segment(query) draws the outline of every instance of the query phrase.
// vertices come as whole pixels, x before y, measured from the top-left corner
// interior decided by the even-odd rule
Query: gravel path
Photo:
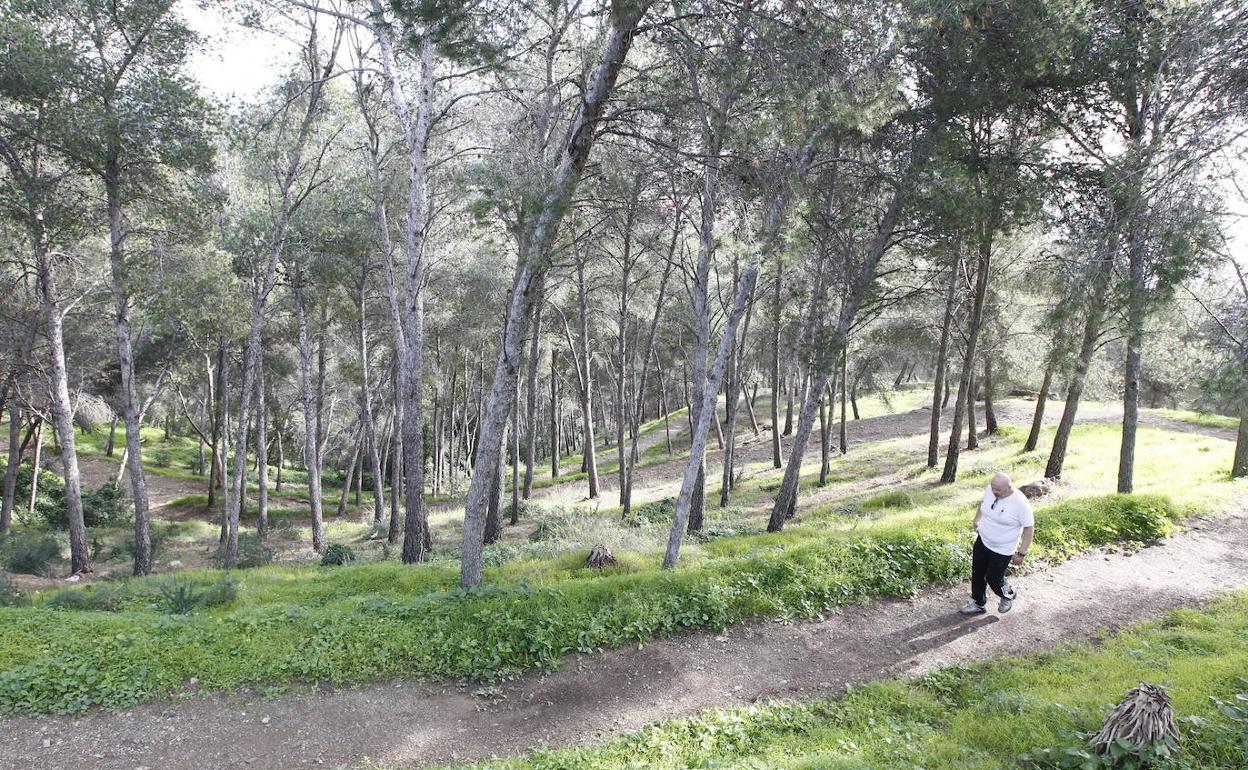
[[[716,633],[696,633],[596,655],[572,656],[556,673],[534,673],[491,689],[475,683],[441,685],[403,681],[264,699],[254,695],[198,696],[185,701],[147,704],[122,713],[70,718],[11,718],[0,724],[0,769],[36,770],[84,767],[108,770],[293,769],[359,766],[366,758],[404,768],[523,752],[537,746],[593,743],[663,718],[688,715],[710,707],[751,702],[761,698],[804,698],[835,694],[848,683],[921,672],[953,661],[1024,653],[1158,616],[1169,608],[1197,603],[1223,591],[1248,585],[1248,519],[1242,507],[1133,555],[1099,552],[1014,579],[1021,597],[1012,614],[965,619],[955,614],[966,587],[927,590],[911,601],[878,602],[810,622],[747,624]]]

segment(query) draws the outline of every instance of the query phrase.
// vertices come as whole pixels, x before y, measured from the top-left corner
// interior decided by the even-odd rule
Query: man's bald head
[[[1013,492],[1012,483],[1010,477],[1002,472],[998,472],[993,477],[990,484],[992,490],[995,496],[1000,497],[1004,497],[1009,495]]]

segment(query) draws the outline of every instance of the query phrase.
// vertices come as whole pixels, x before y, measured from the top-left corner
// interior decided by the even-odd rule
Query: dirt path
[[[1024,653],[1157,616],[1169,608],[1200,602],[1219,592],[1248,585],[1248,516],[1243,507],[1134,555],[1100,552],[1015,579],[1021,598],[1012,614],[963,620],[954,610],[964,600],[965,586],[925,591],[913,600],[875,603],[813,622],[748,624],[717,633],[697,633],[591,656],[574,656],[552,675],[532,674],[489,690],[476,683],[442,685],[408,682],[381,683],[350,690],[290,695],[271,700],[239,695],[195,698],[182,702],[147,704],[120,714],[98,714],[80,718],[11,718],[0,725],[0,769],[48,770],[71,767],[123,770],[356,767],[366,758],[396,766],[413,767],[523,752],[537,746],[596,742],[662,718],[691,714],[707,708],[768,698],[804,698],[837,693],[848,683],[919,672],[953,661]]]

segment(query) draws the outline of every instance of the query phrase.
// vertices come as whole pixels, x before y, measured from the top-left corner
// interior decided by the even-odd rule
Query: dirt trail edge
[[[709,707],[750,702],[762,698],[807,698],[838,693],[848,683],[922,672],[952,661],[1020,654],[1156,617],[1169,608],[1197,603],[1223,591],[1248,585],[1248,513],[1239,506],[1220,517],[1195,522],[1192,529],[1132,555],[1098,552],[1014,579],[1021,598],[1011,614],[962,619],[955,610],[965,599],[965,586],[924,591],[913,600],[877,602],[810,622],[747,624],[718,633],[696,633],[595,655],[572,656],[560,670],[547,675],[536,673],[497,686],[389,682],[347,690],[288,695],[272,700],[237,695],[196,697],[186,701],[146,704],[121,713],[81,717],[10,718],[0,723],[0,769],[33,770],[70,767],[134,770],[352,768],[367,759],[391,765],[413,767],[520,753],[538,746],[597,742],[663,718],[692,714]]]

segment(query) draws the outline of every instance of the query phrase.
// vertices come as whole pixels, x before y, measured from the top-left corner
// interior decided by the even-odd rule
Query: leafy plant
[[[119,610],[131,595],[125,582],[112,584],[104,583],[95,585],[61,591],[54,594],[47,599],[46,606],[64,610],[106,611],[110,612]]]
[[[3,558],[6,570],[16,573],[47,576],[52,573],[53,566],[60,556],[60,546],[54,538],[48,535],[34,532],[16,534],[6,540],[3,547]]]
[[[355,553],[348,545],[339,543],[333,543],[328,546],[321,560],[322,566],[339,565],[343,565],[355,561],[356,557]]]

